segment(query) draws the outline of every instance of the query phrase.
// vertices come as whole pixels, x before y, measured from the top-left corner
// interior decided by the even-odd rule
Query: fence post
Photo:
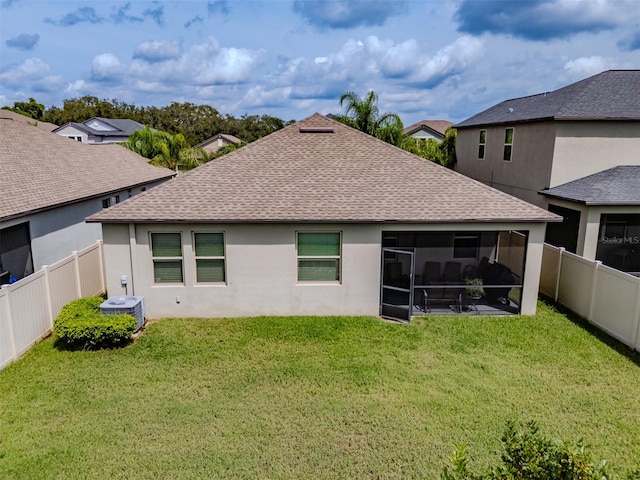
[[[640,281],[638,287],[638,291],[636,297],[635,319],[635,323],[633,327],[631,336],[633,344],[632,348],[640,352]]]
[[[591,287],[589,307],[587,320],[592,324],[593,316],[593,311],[595,303],[596,290],[597,282],[599,271],[599,269],[602,264],[602,262],[598,260],[594,261],[593,277]]]
[[[14,361],[17,359],[17,351],[14,331],[13,326],[13,321],[11,311],[10,291],[10,287],[8,285],[2,289],[5,293],[6,307],[8,334],[10,339],[11,349],[11,360]]]
[[[41,270],[44,270],[44,277],[46,296],[48,315],[49,320],[50,328],[53,329],[54,319],[53,317],[52,300],[50,284],[49,273],[49,265],[43,265]]]
[[[102,293],[106,293],[106,280],[104,260],[104,249],[102,240],[97,240],[98,247],[99,253],[99,267],[101,287]]]
[[[554,303],[558,302],[560,282],[561,275],[562,257],[565,250],[565,248],[563,247],[559,247],[559,251],[557,267],[557,272],[555,289],[554,294]]]
[[[82,297],[82,287],[81,282],[79,260],[79,256],[77,251],[73,251],[72,254],[74,258],[75,273],[76,281],[77,297],[80,298]]]

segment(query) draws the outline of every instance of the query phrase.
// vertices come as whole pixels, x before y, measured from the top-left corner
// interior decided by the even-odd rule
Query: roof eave
[[[548,217],[478,218],[454,218],[432,219],[308,219],[294,219],[290,218],[272,219],[199,219],[143,218],[111,218],[101,219],[98,214],[85,219],[86,223],[121,224],[157,224],[161,223],[190,224],[296,224],[334,224],[338,223],[359,224],[443,224],[470,223],[477,224],[500,223],[534,223],[561,222],[563,218],[556,215],[552,215]]]

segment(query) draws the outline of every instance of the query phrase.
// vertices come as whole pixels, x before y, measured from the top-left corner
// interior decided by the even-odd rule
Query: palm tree
[[[380,115],[377,105],[378,97],[375,91],[371,90],[366,94],[364,99],[360,98],[355,92],[347,92],[341,95],[340,100],[340,106],[345,109],[344,115],[336,116],[338,120],[359,130],[391,144],[398,145],[402,138],[403,125],[399,116],[395,113],[387,113]]]
[[[146,158],[150,159],[149,163],[153,165],[166,167],[176,171],[192,169],[208,161],[208,155],[202,148],[196,147],[190,147],[187,143],[185,137],[181,134],[173,135],[163,131],[158,131],[145,127],[144,129],[134,132],[123,146],[137,153]]]

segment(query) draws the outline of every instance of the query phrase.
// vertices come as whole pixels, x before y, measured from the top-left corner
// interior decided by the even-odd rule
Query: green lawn
[[[536,420],[546,436],[574,441],[583,436],[596,460],[608,459],[618,474],[638,465],[640,457],[640,357],[569,320],[542,303],[536,317],[425,317],[407,325],[387,323],[375,318],[318,317],[314,318],[167,319],[151,324],[136,342],[122,350],[70,352],[56,349],[51,338],[37,345],[29,354],[0,373],[0,479],[169,478],[328,479],[345,478],[438,478],[454,443],[468,443],[473,467],[499,460],[500,436],[506,420]]]

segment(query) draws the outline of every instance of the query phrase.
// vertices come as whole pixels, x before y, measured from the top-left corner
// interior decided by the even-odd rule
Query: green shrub
[[[606,460],[596,465],[580,440],[574,445],[568,442],[560,443],[554,442],[541,435],[535,422],[528,422],[519,432],[514,422],[508,422],[502,440],[504,451],[501,457],[502,465],[489,468],[487,472],[482,474],[474,474],[469,471],[466,445],[454,446],[454,454],[448,458],[453,465],[453,472],[445,468],[440,480],[611,480],[618,478],[610,472]],[[629,480],[640,480],[640,471],[635,471],[625,476]]]
[[[137,326],[136,318],[128,314],[104,315],[100,313],[100,305],[105,300],[101,297],[89,297],[75,300],[64,306],[54,323],[54,331],[60,341],[69,348],[95,349],[116,347],[128,343]]]

